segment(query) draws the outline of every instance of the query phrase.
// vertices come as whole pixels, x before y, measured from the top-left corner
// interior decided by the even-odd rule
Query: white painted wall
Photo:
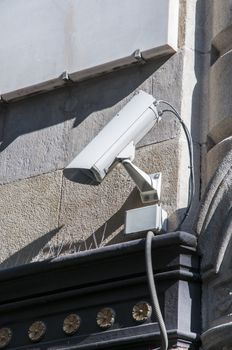
[[[178,0],[69,0],[2,0],[0,4],[1,42],[0,47],[0,93],[3,99],[7,100],[46,88],[64,84],[60,77],[64,71],[69,72],[71,80],[79,80],[93,74],[134,62],[133,54],[135,50],[140,49],[145,59],[152,57],[157,54],[174,52],[177,48],[178,24]]]

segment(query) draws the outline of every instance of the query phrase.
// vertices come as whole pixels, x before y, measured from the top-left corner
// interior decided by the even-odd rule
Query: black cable
[[[161,337],[161,346],[158,350],[167,350],[168,348],[168,340],[167,333],[165,325],[160,308],[155,284],[154,279],[152,263],[152,239],[154,235],[150,230],[147,234],[146,238],[145,257],[146,264],[146,268],[148,283],[153,310],[157,319],[160,331]]]
[[[187,140],[189,153],[190,165],[190,175],[189,184],[188,203],[187,208],[183,217],[181,221],[175,231],[180,229],[185,220],[188,216],[192,205],[193,199],[195,192],[195,179],[194,170],[193,149],[193,145],[192,138],[187,127],[182,119],[180,115],[174,107],[168,102],[163,100],[159,100],[160,101],[157,101],[158,106],[161,103],[168,105],[171,109],[161,110],[160,113],[162,114],[165,112],[170,112],[174,114],[177,119],[178,119],[182,126]]]
[[[154,236],[153,232],[149,231],[147,234],[146,239],[145,256],[147,277],[151,300],[152,305],[155,315],[157,319],[160,331],[161,337],[161,346],[159,350],[168,350],[168,339],[166,327],[161,312],[156,289],[154,278],[152,263],[152,239]],[[174,107],[168,102],[163,100],[156,101],[156,106],[162,103],[167,105],[172,109],[159,110],[159,116],[166,112],[170,112],[174,114],[177,119],[178,119],[182,126],[187,140],[189,153],[190,165],[190,173],[189,186],[188,201],[187,208],[183,217],[176,230],[180,229],[185,220],[188,216],[191,208],[195,191],[194,163],[193,156],[193,145],[192,138],[187,127],[182,119],[180,115]]]

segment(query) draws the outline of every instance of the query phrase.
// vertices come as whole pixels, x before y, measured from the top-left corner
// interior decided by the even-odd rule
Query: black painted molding
[[[59,349],[65,350],[78,349],[129,349],[146,350],[160,346],[160,338],[158,325],[153,315],[143,323],[137,323],[132,317],[132,308],[138,301],[145,301],[150,302],[145,269],[145,239],[141,239],[114,245],[47,261],[17,267],[0,271],[0,328],[7,327],[12,330],[12,339],[6,349],[54,350]],[[196,250],[196,237],[184,232],[175,232],[154,237],[153,241],[152,250],[154,273],[161,307],[168,332],[170,346],[181,346],[187,349],[198,349],[198,343],[200,328],[200,292],[199,262]],[[102,307],[110,307],[116,311],[115,324],[109,330],[101,330],[96,323],[96,314]],[[71,336],[66,335],[63,330],[63,319],[71,313],[77,313],[81,318],[81,325],[77,333]],[[28,337],[28,329],[33,322],[39,320],[46,324],[46,333],[38,343],[33,344]]]

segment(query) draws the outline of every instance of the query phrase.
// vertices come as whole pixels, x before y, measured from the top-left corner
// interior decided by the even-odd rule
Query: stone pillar
[[[211,65],[209,69],[209,77],[208,130],[208,148],[206,156],[206,171],[204,179],[207,186],[200,210],[197,227],[197,231],[199,235],[199,249],[202,256],[201,270],[202,274],[202,319],[203,323],[202,344],[204,350],[231,350],[232,338],[232,265],[231,253],[232,241],[231,237],[232,231],[232,109],[232,100],[231,96],[232,86],[232,40],[231,2],[227,0],[220,1],[214,0],[212,8],[212,16]]]
[[[232,343],[232,267],[231,251],[232,243],[231,235],[232,231],[232,149],[223,159],[210,182],[202,205],[198,224],[199,242],[199,247],[202,258],[201,270],[202,276],[202,316],[203,326],[202,341],[204,350],[224,350],[224,346],[228,345]]]

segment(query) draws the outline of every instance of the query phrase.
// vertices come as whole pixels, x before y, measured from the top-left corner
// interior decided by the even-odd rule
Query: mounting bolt
[[[61,79],[66,82],[68,82],[70,80],[69,75],[67,71],[64,71],[61,75]]]
[[[133,57],[140,63],[145,64],[146,62],[146,61],[143,57],[140,49],[138,49],[133,53]]]

